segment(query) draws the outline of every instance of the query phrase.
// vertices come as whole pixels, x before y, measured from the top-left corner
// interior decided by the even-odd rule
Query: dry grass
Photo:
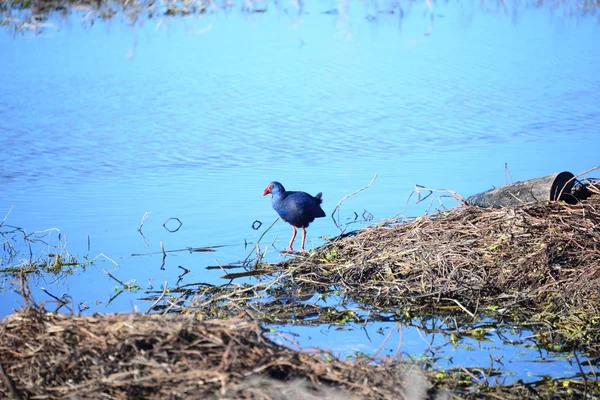
[[[600,280],[600,192],[596,186],[589,186],[590,196],[577,204],[555,202],[511,208],[486,209],[464,206],[418,218],[408,224],[390,221],[341,236],[311,253],[305,253],[275,265],[257,264],[256,270],[243,273],[262,275],[257,284],[171,288],[171,293],[181,293],[175,300],[150,298],[156,302],[154,311],[192,313],[203,318],[226,317],[244,309],[266,322],[291,322],[308,318],[323,323],[341,321],[349,317],[343,307],[338,309],[304,301],[315,293],[325,295],[336,291],[344,301],[353,301],[370,310],[370,319],[381,313],[391,313],[402,320],[429,315],[450,315],[462,323],[472,323],[486,317],[498,322],[517,323],[535,331],[540,344],[567,350],[581,347],[593,354],[600,354],[600,321],[599,316]]]
[[[294,282],[323,290],[334,285],[361,302],[381,308],[405,308],[421,314],[424,308],[453,308],[474,318],[483,311],[494,312],[494,316],[513,321],[537,321],[549,326],[568,326],[569,339],[598,338],[599,329],[600,267],[600,194],[596,194],[574,206],[557,202],[514,208],[485,209],[465,206],[419,218],[409,224],[388,223],[366,228],[335,240],[319,249],[307,259],[298,258],[285,262],[285,266],[294,267]]]
[[[600,283],[600,194],[595,194],[577,205],[554,203],[503,209],[458,208],[419,218],[408,224],[389,222],[340,237],[311,254],[270,267],[275,279],[254,285],[243,285],[224,290],[202,288],[175,299],[161,295],[154,303],[164,311],[179,311],[169,315],[100,315],[81,317],[45,313],[23,290],[29,309],[6,318],[0,325],[0,398],[24,399],[101,398],[204,398],[281,399],[344,398],[403,399],[415,393],[428,398],[447,395],[447,390],[462,398],[541,398],[598,396],[599,384],[586,374],[560,380],[542,379],[536,383],[489,386],[491,378],[475,368],[423,373],[416,366],[389,359],[340,361],[323,352],[297,352],[269,341],[261,324],[251,317],[261,295],[299,288],[327,292],[336,287],[342,293],[380,310],[461,314],[473,320],[491,312],[494,318],[536,322],[586,353],[599,352],[598,298]],[[197,320],[213,315],[228,316],[228,320]],[[416,388],[414,374],[422,376]]]
[[[226,320],[198,321],[189,316],[127,315],[120,314],[85,317],[78,317],[45,313],[36,308],[25,312],[11,315],[0,326],[0,362],[5,380],[0,380],[0,397],[27,398],[160,398],[243,398],[250,399],[317,398],[341,396],[345,398],[403,398],[402,377],[406,368],[400,365],[384,368],[359,362],[355,364],[313,354],[296,352],[276,344],[265,338],[260,324],[244,317]]]
[[[585,378],[556,380],[545,379],[527,384],[518,382],[511,386],[490,385],[480,369],[459,368],[440,374],[436,371],[423,372],[416,366],[381,358],[377,363],[363,358],[352,362],[339,361],[322,352],[297,352],[278,345],[266,338],[259,323],[243,315],[227,320],[198,321],[187,315],[127,315],[119,314],[82,317],[46,313],[36,307],[7,317],[0,325],[0,398],[31,399],[101,398],[106,399],[301,399],[446,399],[452,397],[470,399],[512,399],[598,396],[598,384]]]

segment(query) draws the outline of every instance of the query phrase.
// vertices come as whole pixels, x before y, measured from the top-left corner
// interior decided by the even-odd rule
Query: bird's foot
[[[283,254],[310,254],[311,252],[311,250],[306,250],[302,248],[303,249],[297,250],[292,249],[294,248],[288,247],[289,248],[281,252]]]
[[[293,253],[291,254],[295,253],[295,252],[292,247],[288,247],[287,252],[289,253]]]

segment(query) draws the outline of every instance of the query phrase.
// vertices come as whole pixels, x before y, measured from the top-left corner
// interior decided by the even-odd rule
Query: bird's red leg
[[[297,231],[295,226],[292,226],[293,230],[292,238],[291,239],[288,247],[290,252],[293,252],[293,250],[292,246],[296,236],[297,232]]]
[[[306,237],[306,231],[304,225],[302,228],[302,240],[301,249],[304,250],[304,248]]]

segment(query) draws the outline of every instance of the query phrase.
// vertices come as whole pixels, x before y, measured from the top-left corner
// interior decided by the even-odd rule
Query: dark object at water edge
[[[472,196],[467,199],[468,204],[483,207],[510,207],[549,201],[563,200],[569,203],[577,202],[572,195],[571,191],[575,182],[574,175],[567,171],[550,175],[525,181],[514,183],[489,190]]]

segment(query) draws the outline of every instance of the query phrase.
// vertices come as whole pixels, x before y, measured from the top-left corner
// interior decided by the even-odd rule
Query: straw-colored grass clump
[[[304,261],[293,260],[288,263],[298,266],[295,281],[323,287],[334,285],[342,286],[348,294],[374,306],[385,307],[405,306],[411,308],[451,306],[473,316],[482,311],[493,311],[503,317],[559,323],[567,322],[585,326],[596,332],[600,326],[597,320],[600,289],[600,195],[596,194],[575,205],[556,202],[511,208],[488,209],[466,206],[418,218],[410,223],[396,224],[388,223],[366,228],[331,242],[316,251],[315,255]]]
[[[173,315],[128,315],[118,314],[81,317],[46,313],[37,308],[9,316],[0,326],[0,398],[111,398],[115,399],[144,398],[174,399],[179,398],[236,398],[257,399],[298,398],[305,399],[349,397],[351,392],[356,398],[402,398],[401,382],[404,368],[367,368],[361,363],[356,364],[294,351],[274,343],[265,337],[258,322],[247,318],[236,318],[225,320],[198,321],[189,316]],[[386,384],[386,380],[397,385]]]

